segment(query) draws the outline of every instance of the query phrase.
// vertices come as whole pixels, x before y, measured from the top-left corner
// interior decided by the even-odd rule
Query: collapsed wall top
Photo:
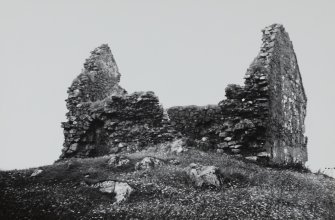
[[[120,74],[114,58],[108,45],[105,44],[92,51],[90,57],[85,61],[83,70],[68,89],[68,98],[65,103],[70,111],[66,114],[68,121],[62,123],[65,138],[62,151],[60,158],[77,157],[88,157],[99,156],[128,149],[137,150],[146,145],[163,141],[171,140],[173,137],[173,132],[166,122],[168,117],[153,92],[137,92],[128,95],[125,90],[118,85],[120,78]]]
[[[120,74],[117,65],[109,47],[107,44],[103,44],[92,51],[90,57],[86,60],[84,64],[84,68],[80,74],[72,83],[68,91],[69,96],[67,106],[71,111],[72,104],[77,104],[81,102],[93,101],[101,100],[110,95],[115,95],[124,94],[127,92],[118,85],[120,78]]]

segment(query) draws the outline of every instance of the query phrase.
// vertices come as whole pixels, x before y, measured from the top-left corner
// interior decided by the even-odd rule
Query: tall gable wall
[[[176,125],[176,129],[185,135],[198,140],[208,140],[210,148],[215,149],[219,152],[238,154],[256,160],[266,157],[274,163],[286,164],[293,163],[303,163],[307,161],[307,139],[304,135],[304,121],[306,114],[306,98],[299,69],[293,47],[288,35],[282,25],[275,24],[268,27],[263,30],[262,44],[260,52],[247,70],[244,86],[230,85],[226,88],[226,99],[222,100],[217,106],[197,107],[198,106],[173,107],[168,110],[171,121]],[[204,112],[212,112],[212,116]]]
[[[271,40],[273,50],[269,53],[268,70],[270,110],[270,116],[268,126],[268,140],[267,147],[274,161],[278,163],[299,163],[307,161],[307,139],[304,135],[305,129],[304,123],[306,112],[307,99],[305,93],[298,65],[296,56],[294,52],[292,43],[288,35],[283,26],[279,25],[274,25],[264,29],[264,42]]]

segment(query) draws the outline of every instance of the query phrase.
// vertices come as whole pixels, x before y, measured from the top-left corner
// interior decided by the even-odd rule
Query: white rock
[[[227,141],[231,141],[233,139],[231,137],[227,137],[223,140]]]
[[[135,166],[135,170],[138,170],[151,169],[159,165],[163,164],[164,163],[160,160],[156,158],[150,157],[146,157],[141,160],[141,161],[136,163]]]
[[[35,169],[31,175],[31,177],[37,176],[41,174],[43,171],[44,170],[39,169]]]
[[[69,149],[69,150],[73,151],[76,151],[78,147],[78,143],[75,143],[71,145]]]
[[[251,161],[257,161],[257,156],[249,156],[247,157],[244,158]]]
[[[77,89],[73,91],[73,96],[75,97],[79,96],[80,92],[80,91],[81,90]]]
[[[126,144],[124,143],[119,143],[118,146],[120,148],[126,147]]]
[[[126,200],[134,190],[133,189],[129,184],[125,182],[109,181],[106,181],[91,185],[91,187],[99,189],[99,191],[106,193],[115,193],[116,204],[117,203],[118,203]]]
[[[112,166],[113,167],[120,167],[128,165],[130,162],[130,160],[124,156],[122,155],[120,156],[115,154],[111,154],[113,155],[110,155],[110,159],[108,161],[108,165]]]
[[[236,149],[238,149],[242,147],[242,145],[231,145],[233,146],[229,146],[229,148]]]
[[[178,140],[174,140],[170,145],[171,149],[170,147],[170,151],[173,153],[177,153],[177,154],[187,151],[187,150],[188,149],[184,148],[185,142],[184,144],[184,140],[180,139],[176,139]]]
[[[130,195],[134,190],[128,184],[124,182],[116,182],[115,185],[114,193],[116,194],[115,199],[116,197],[116,202],[118,203],[122,201],[125,201]]]
[[[106,193],[110,193],[114,192],[115,186],[115,181],[105,181],[103,182],[102,182],[92,185],[93,188],[97,188],[102,192]]]
[[[188,174],[192,181],[194,181],[195,185],[201,187],[199,186],[208,185],[219,187],[220,185],[219,170],[217,167],[213,166],[204,166],[198,165],[194,163],[191,163],[186,169],[187,174]]]

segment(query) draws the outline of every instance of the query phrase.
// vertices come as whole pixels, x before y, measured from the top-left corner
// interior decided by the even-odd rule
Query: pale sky
[[[103,43],[109,43],[121,73],[121,84],[128,92],[153,90],[165,107],[194,104],[199,105],[216,104],[224,98],[224,88],[231,83],[242,84],[244,75],[248,67],[259,51],[261,43],[261,29],[273,23],[280,23],[284,25],[293,42],[308,100],[306,126],[308,138],[309,165],[313,170],[326,166],[335,166],[335,120],[334,116],[335,108],[335,56],[335,3],[331,0],[276,0],[232,1],[216,0],[148,0],[134,1],[126,0],[114,1],[56,0],[52,1],[38,0],[0,0],[0,124],[0,169],[17,169],[40,166],[53,163],[60,155],[64,137],[59,123],[65,121],[67,88],[75,77],[79,74],[90,51]]]

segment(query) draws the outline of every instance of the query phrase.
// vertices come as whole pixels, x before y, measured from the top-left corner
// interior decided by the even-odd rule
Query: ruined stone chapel
[[[137,92],[130,94],[124,89],[119,86],[120,74],[114,58],[108,45],[104,44],[92,51],[90,57],[85,61],[83,70],[74,80],[68,90],[68,98],[66,102],[68,110],[67,121],[62,123],[65,139],[60,159],[75,157],[93,157],[116,153],[137,151],[156,144],[171,142],[181,139],[187,140],[189,147],[197,147],[204,150],[213,150],[219,153],[226,153],[236,155],[255,161],[268,161],[275,164],[304,164],[307,160],[307,139],[304,135],[305,129],[304,122],[306,114],[306,104],[307,100],[293,46],[288,34],[282,25],[274,24],[263,29],[262,43],[260,52],[246,71],[244,85],[228,85],[226,89],[226,97],[216,105],[200,106],[178,106],[164,109],[153,92]]]

